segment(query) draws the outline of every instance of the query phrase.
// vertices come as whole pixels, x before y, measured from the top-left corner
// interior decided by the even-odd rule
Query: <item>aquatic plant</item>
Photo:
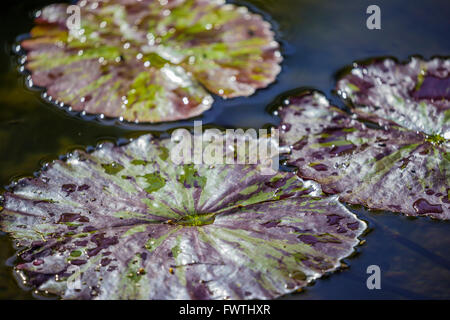
[[[448,83],[449,61],[438,59],[427,62],[415,59],[405,65],[395,63],[391,60],[384,60],[371,65],[357,67],[337,83],[342,96],[347,97],[358,106],[351,109],[351,114],[332,106],[321,93],[309,92],[285,99],[286,107],[278,109],[282,120],[280,137],[283,143],[291,146],[292,152],[288,159],[289,163],[296,166],[300,177],[317,181],[322,185],[324,191],[330,194],[338,194],[341,201],[363,205],[369,208],[403,213],[410,216],[428,216],[438,219],[446,220],[450,218],[450,150],[448,136],[450,106],[448,98]]]
[[[64,298],[103,299],[240,299],[273,298],[297,290],[327,272],[332,271],[340,266],[340,259],[350,255],[366,225],[334,198],[325,196],[315,183],[305,182],[292,173],[278,173],[271,175],[262,175],[256,165],[173,165],[167,152],[173,147],[171,140],[159,140],[146,135],[124,146],[115,146],[110,143],[104,144],[91,153],[77,151],[67,157],[66,161],[53,161],[35,178],[22,179],[8,192],[4,194],[3,211],[0,216],[2,229],[14,238],[19,249],[16,269],[27,283],[42,291],[60,295]]]
[[[252,95],[256,89],[265,87],[274,81],[281,69],[279,65],[282,58],[270,24],[257,14],[249,12],[247,8],[229,4],[222,0],[207,1],[203,0],[162,1],[154,0],[132,1],[111,0],[105,1],[83,0],[76,3],[80,9],[80,26],[68,28],[67,4],[56,4],[48,6],[39,11],[29,38],[22,41],[20,45],[26,50],[25,67],[30,73],[30,85],[46,88],[45,99],[59,106],[67,106],[70,110],[136,122],[158,122],[178,120],[197,116],[210,108],[214,100],[211,93],[226,98]]]
[[[448,220],[450,213],[449,163],[450,115],[450,60],[441,58],[426,61],[415,57],[405,65],[388,58],[356,64],[339,78],[336,91],[348,104],[348,111],[334,107],[321,93],[309,91],[289,97],[279,109],[281,139],[291,150],[287,163],[296,167],[297,171],[261,174],[261,165],[173,163],[169,155],[175,142],[145,135],[125,145],[101,144],[94,152],[74,151],[65,158],[46,165],[36,177],[18,180],[0,199],[0,227],[14,239],[18,250],[15,270],[25,282],[39,291],[72,299],[270,299],[296,291],[317,278],[340,267],[342,259],[351,254],[366,226],[340,202],[360,204],[369,208]],[[281,55],[270,24],[259,15],[221,0],[138,0],[83,0],[77,2],[82,24],[74,29],[67,25],[67,4],[49,5],[36,14],[36,25],[20,46],[26,53],[22,60],[29,73],[29,84],[45,89],[44,97],[50,102],[74,111],[138,123],[172,121],[198,116],[211,107],[215,95],[225,98],[248,96],[272,83],[280,71]]]

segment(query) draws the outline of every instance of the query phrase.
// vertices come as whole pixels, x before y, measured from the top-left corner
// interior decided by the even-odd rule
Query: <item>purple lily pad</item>
[[[272,175],[261,175],[256,165],[174,165],[167,154],[173,143],[167,140],[156,140],[147,135],[119,148],[108,142],[91,154],[76,150],[66,161],[54,161],[37,178],[20,180],[12,190],[4,194],[4,208],[0,215],[2,229],[14,238],[20,250],[16,269],[31,286],[70,299],[260,299],[273,298],[297,290],[327,272],[332,271],[340,266],[339,260],[350,255],[366,225],[333,197],[326,197],[314,182],[305,183],[293,173],[279,173]]]
[[[281,144],[290,145],[292,151],[289,157],[289,163],[298,167],[298,175],[303,178],[312,179],[320,183],[324,191],[330,194],[339,194],[340,200],[354,204],[361,204],[370,208],[398,212],[411,216],[428,216],[438,219],[446,220],[450,218],[450,162],[449,143],[444,139],[440,139],[393,124],[380,128],[367,121],[373,119],[373,115],[368,118],[356,117],[330,105],[326,98],[321,94],[314,92],[292,97],[286,101],[288,106],[279,110],[282,121],[280,134]]]
[[[372,117],[383,126],[391,123],[395,123],[411,130],[423,132],[429,135],[439,135],[450,140],[450,59],[436,58],[429,61],[424,61],[418,58],[412,58],[408,63],[404,64],[397,63],[391,59],[377,60],[370,64],[357,66],[339,80],[337,84],[337,89],[341,96],[351,101],[355,106],[354,111],[366,117]]]
[[[74,110],[137,122],[158,122],[180,120],[199,115],[211,107],[213,100],[211,93],[227,98],[252,95],[257,88],[263,88],[273,82],[280,71],[281,55],[270,25],[259,15],[249,12],[247,8],[228,4],[221,0],[209,1],[201,0],[159,1],[155,0],[131,1],[118,0],[102,1],[79,1],[81,29],[69,29],[66,25],[69,16],[66,12],[68,5],[58,4],[48,6],[39,12],[30,38],[22,41],[21,45],[27,52],[25,68],[31,72],[32,85],[46,88],[48,99],[58,105],[67,106]]]

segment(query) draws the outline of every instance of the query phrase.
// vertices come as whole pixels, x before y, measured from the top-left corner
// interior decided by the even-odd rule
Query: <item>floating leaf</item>
[[[174,142],[144,136],[127,145],[118,147],[108,143],[90,154],[80,151],[75,152],[65,161],[55,161],[35,179],[21,179],[12,190],[4,194],[4,209],[0,215],[2,228],[14,238],[21,249],[17,269],[30,284],[38,288],[71,299],[210,299],[239,298],[244,299],[273,298],[296,290],[316,278],[339,267],[339,260],[351,253],[366,225],[359,220],[333,197],[325,197],[315,183],[305,183],[292,173],[279,173],[272,175],[262,175],[256,165],[198,165],[188,164],[174,165],[162,150],[171,150]],[[124,169],[118,171],[106,170],[112,162]]]
[[[355,204],[362,204],[370,208],[400,212],[413,216],[425,215],[440,219],[450,219],[450,162],[449,143],[445,140],[435,140],[423,133],[409,130],[396,125],[380,128],[362,118],[358,118],[330,105],[326,98],[315,91],[287,99],[288,106],[279,110],[282,120],[280,137],[283,144],[291,145],[292,151],[288,162],[298,167],[299,176],[317,181],[321,184],[324,191],[331,194],[339,194],[340,200]]]
[[[39,13],[30,38],[20,43],[27,51],[26,68],[32,73],[31,78],[33,84],[47,89],[47,98],[56,104],[69,105],[73,110],[119,118],[130,121],[151,122],[171,121],[197,116],[212,106],[213,98],[206,90],[223,97],[248,96],[273,82],[280,70],[281,55],[269,23],[264,21],[261,16],[250,12],[245,8],[225,3],[221,0],[208,1],[202,0],[159,1],[147,0],[130,2],[117,0],[93,1],[79,1],[81,29],[70,29],[65,25],[70,16],[66,13],[67,5],[57,4],[46,7]]]
[[[357,66],[339,80],[337,87],[339,93],[345,98],[349,99],[356,107],[355,112],[362,114],[366,117],[374,117],[382,124],[393,122],[411,130],[424,132],[429,135],[440,136],[450,139],[450,60],[438,58],[428,61],[424,61],[418,58],[412,58],[408,64],[400,64],[390,59],[378,60],[370,64]]]

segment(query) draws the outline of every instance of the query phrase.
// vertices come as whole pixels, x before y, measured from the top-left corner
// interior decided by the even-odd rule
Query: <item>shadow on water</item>
[[[355,61],[377,56],[394,56],[402,62],[415,53],[427,59],[435,55],[450,55],[450,44],[448,38],[450,3],[444,0],[419,1],[393,0],[376,1],[381,8],[382,30],[367,30],[366,25],[366,9],[372,1],[360,0],[320,1],[314,0],[232,0],[238,4],[248,4],[252,10],[261,11],[274,23],[284,56],[283,70],[275,83],[250,97],[226,100],[217,99],[212,109],[199,118],[206,124],[223,128],[260,128],[270,124],[277,124],[278,118],[265,110],[274,104],[274,98],[296,88],[307,86],[324,92],[333,104],[343,107],[343,103],[332,92],[335,86],[335,73]],[[353,206],[351,210],[368,223],[371,231],[363,237],[365,243],[358,247],[354,255],[345,261],[349,268],[319,280],[301,292],[283,298],[289,299],[411,299],[450,299],[449,224],[428,219],[412,219],[386,212],[371,212]],[[13,178],[31,174],[45,163],[77,147],[84,147],[106,139],[123,139],[147,132],[163,132],[176,127],[191,127],[194,120],[145,126],[113,126],[111,122],[86,121],[44,102],[39,92],[28,90],[18,70],[17,58],[10,53],[17,36],[28,32],[32,26],[32,12],[51,2],[46,0],[5,1],[0,15],[0,185],[8,185]],[[0,299],[34,298],[31,292],[20,289],[12,274],[12,268],[5,263],[14,253],[11,242],[4,234],[0,234]],[[366,286],[367,267],[374,264],[380,266],[382,273],[382,290],[368,290]]]

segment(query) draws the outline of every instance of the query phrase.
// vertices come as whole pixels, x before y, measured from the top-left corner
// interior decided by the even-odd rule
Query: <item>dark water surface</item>
[[[376,56],[393,56],[403,61],[413,54],[418,54],[428,59],[434,55],[450,55],[450,0],[418,1],[395,0],[383,1],[346,0],[332,1],[304,0],[261,0],[245,1],[235,0],[240,4],[250,4],[254,10],[263,10],[274,23],[283,46],[283,70],[276,83],[250,97],[225,101],[217,99],[213,107],[200,118],[204,123],[227,128],[260,128],[268,124],[276,124],[278,120],[265,110],[281,93],[301,87],[311,87],[323,91],[335,104],[343,105],[331,92],[335,84],[334,73],[354,61]],[[288,299],[450,299],[450,223],[433,221],[427,218],[413,219],[390,213],[372,213],[360,208],[351,208],[358,216],[368,222],[371,231],[363,237],[367,242],[358,248],[354,256],[346,260],[350,268],[319,280],[301,293],[287,296]],[[54,159],[76,147],[86,147],[104,139],[116,139],[134,136],[151,131],[164,131],[175,127],[192,125],[192,121],[187,121],[149,126],[114,126],[110,123],[101,123],[95,120],[85,121],[43,102],[39,93],[28,90],[18,71],[17,58],[10,53],[16,36],[28,32],[32,26],[31,12],[51,2],[42,0],[18,1],[3,1],[0,16],[0,186],[7,185],[14,178],[32,174],[46,161]],[[0,299],[34,298],[31,291],[21,290],[13,276],[10,257],[14,254],[11,242],[4,234],[0,234]],[[382,29],[371,31],[366,28],[366,7],[375,3],[381,7]],[[366,268],[373,264],[379,265],[382,272],[381,290],[368,290],[366,286]]]

